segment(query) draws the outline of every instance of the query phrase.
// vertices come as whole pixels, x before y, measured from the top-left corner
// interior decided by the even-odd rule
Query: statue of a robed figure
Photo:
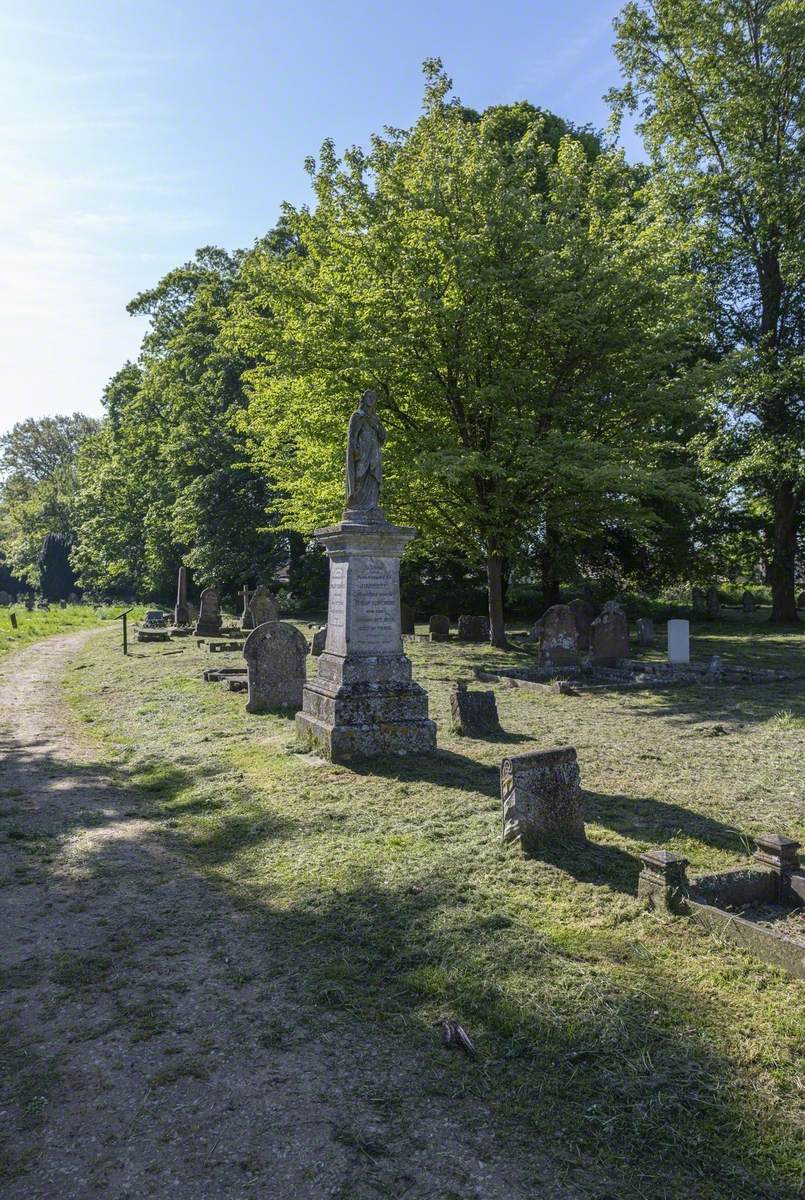
[[[379,509],[382,484],[382,448],[386,439],[386,432],[377,415],[376,409],[377,399],[374,391],[368,389],[362,395],[350,419],[348,428],[346,462],[346,512],[375,512]]]

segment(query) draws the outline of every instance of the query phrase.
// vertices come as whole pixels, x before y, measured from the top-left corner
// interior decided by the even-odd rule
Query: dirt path
[[[313,1197],[469,1200],[570,1197],[541,1163],[513,1152],[486,1106],[460,1095],[457,1088],[423,1090],[423,1078],[434,1074],[405,1053],[404,1042],[327,1013],[313,1023],[297,1010],[292,980],[271,974],[269,949],[259,928],[172,853],[155,823],[139,819],[133,794],[117,786],[94,754],[71,734],[58,683],[70,657],[90,634],[52,637],[0,662],[0,932],[0,1048],[3,1082],[0,1098],[0,1189],[7,1200],[236,1197],[278,1200]]]

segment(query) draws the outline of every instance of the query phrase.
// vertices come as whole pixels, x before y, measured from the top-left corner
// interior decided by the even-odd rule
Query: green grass
[[[29,612],[21,605],[15,605],[8,608],[0,608],[0,657],[17,648],[52,635],[76,631],[85,628],[96,626],[103,620],[114,616],[127,606],[122,605],[118,608],[103,609],[98,612],[90,605],[70,605],[63,610],[57,605],[52,606],[49,611],[36,610]],[[10,616],[12,612],[16,615],[17,629],[12,628]]]
[[[154,821],[174,846],[265,928],[266,976],[290,976],[313,1029],[323,1011],[339,1023],[372,1023],[406,1055],[422,1056],[421,1089],[446,1104],[455,1092],[470,1092],[486,1105],[499,1137],[511,1139],[512,1154],[545,1153],[580,1196],[715,1200],[795,1197],[802,1182],[802,1047],[805,1029],[803,984],[728,945],[721,945],[684,919],[663,920],[644,912],[635,899],[638,854],[656,844],[684,852],[695,871],[745,864],[750,836],[766,829],[805,839],[801,784],[805,693],[801,684],[562,695],[498,687],[495,695],[508,740],[470,741],[449,733],[449,686],[477,666],[528,662],[527,654],[451,644],[408,643],[416,679],[428,689],[440,750],[430,758],[384,760],[356,769],[318,763],[294,752],[293,721],[278,715],[249,716],[242,697],[200,680],[210,657],[192,644],[169,656],[161,646],[141,646],[125,661],[109,630],[86,648],[66,682],[79,725],[131,793],[131,808]],[[589,843],[584,849],[555,846],[530,859],[500,843],[499,763],[503,755],[569,743],[579,750]],[[724,623],[695,630],[694,652],[771,665],[805,662],[805,630],[782,633]],[[477,1045],[477,1059],[446,1054],[438,1046],[438,1021],[459,1019]],[[74,987],[99,964],[64,964]],[[267,1024],[264,1036],[270,1045],[287,1035]]]

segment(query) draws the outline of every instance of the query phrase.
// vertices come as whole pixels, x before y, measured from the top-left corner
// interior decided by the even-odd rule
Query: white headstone
[[[667,621],[668,661],[672,663],[690,663],[690,624],[688,620],[680,619]]]

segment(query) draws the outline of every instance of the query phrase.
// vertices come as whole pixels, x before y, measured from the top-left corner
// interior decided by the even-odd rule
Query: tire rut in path
[[[0,1180],[6,1200],[138,1197],[249,1197],[294,1198],[457,1197],[480,1200],[570,1197],[573,1193],[553,1183],[546,1164],[514,1154],[486,1106],[461,1096],[422,1094],[429,1068],[396,1042],[339,1014],[303,1022],[290,984],[267,969],[271,953],[261,929],[167,848],[154,824],[137,818],[130,793],[114,784],[94,750],[78,742],[66,717],[59,679],[90,633],[51,637],[0,662],[0,823],[7,831],[0,870],[2,937],[0,1012],[4,1080]]]

